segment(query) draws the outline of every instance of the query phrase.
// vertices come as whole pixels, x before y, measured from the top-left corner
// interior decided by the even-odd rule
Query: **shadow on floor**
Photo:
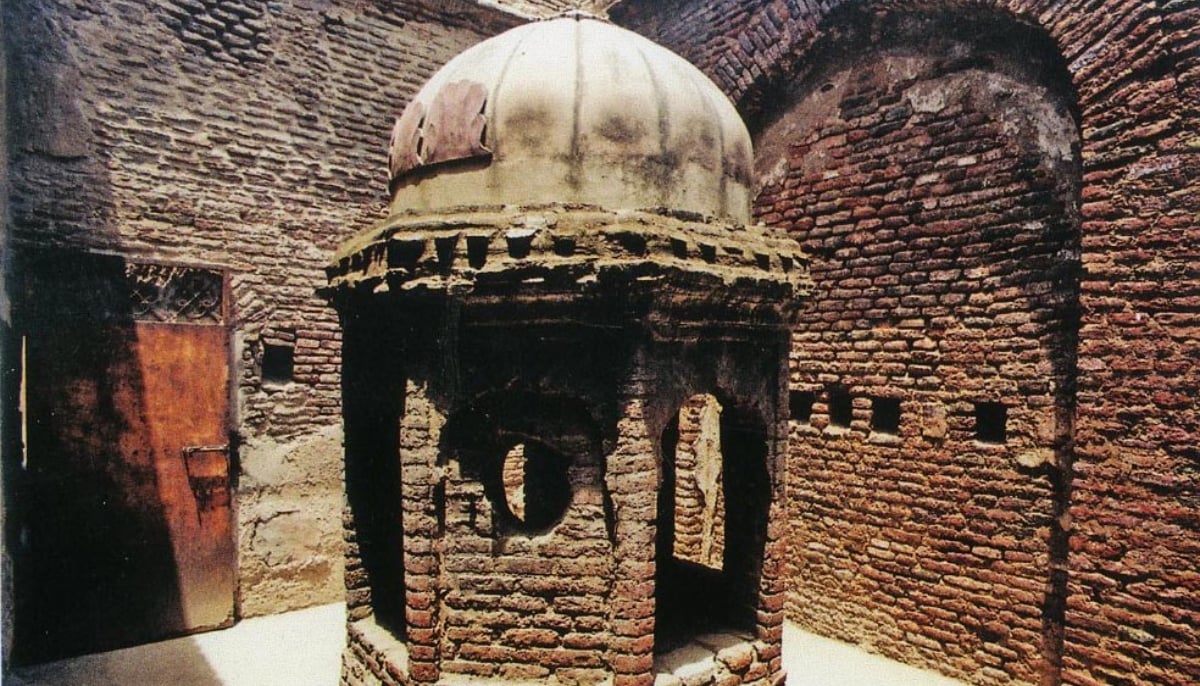
[[[20,668],[4,676],[4,686],[291,686],[334,686],[339,683],[341,653],[345,638],[344,605],[334,604],[268,617],[244,620],[232,628],[125,649]]]

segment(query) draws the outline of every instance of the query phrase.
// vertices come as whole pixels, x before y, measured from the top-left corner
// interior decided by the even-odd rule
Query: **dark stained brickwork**
[[[785,594],[782,577],[784,415],[777,410],[786,385],[787,329],[760,323],[737,331],[720,318],[755,312],[761,321],[772,322],[762,287],[770,277],[805,286],[798,262],[775,255],[756,229],[693,224],[669,215],[544,206],[401,215],[349,243],[331,273],[330,295],[344,316],[347,512],[345,529],[350,643],[344,654],[343,684],[455,682],[475,677],[490,682],[640,685],[681,683],[671,652],[705,653],[707,674],[692,673],[689,683],[765,685],[780,677]],[[718,417],[728,498],[726,547],[718,573],[672,563],[675,496],[668,465],[679,438],[697,434],[678,418],[703,391],[728,397]],[[594,282],[586,270],[600,264],[604,278],[627,279],[632,266],[686,265],[705,275],[678,286],[655,282],[631,293],[604,281],[584,299],[557,284]],[[523,522],[509,496],[522,475],[505,475],[505,463],[518,445],[524,446],[526,501]],[[513,253],[499,237],[534,220],[542,228],[532,250]],[[649,257],[708,243],[724,245],[719,262],[692,247],[690,263]],[[659,320],[647,302],[671,302],[668,328],[651,333],[643,323]],[[471,264],[470,240],[489,240],[485,270]],[[692,313],[702,318],[705,341],[687,324]],[[546,277],[531,287],[525,276],[533,265]],[[401,564],[380,554],[380,544],[404,555]],[[413,251],[413,242],[450,248]]]
[[[235,355],[236,415],[242,470],[238,485],[241,614],[261,614],[338,598],[341,586],[340,513],[340,336],[337,315],[313,292],[324,280],[323,268],[337,243],[383,215],[386,189],[386,145],[393,119],[432,71],[463,49],[519,22],[519,18],[464,2],[265,2],[261,0],[173,0],[96,3],[14,1],[4,6],[10,65],[12,242],[18,247],[53,245],[119,253],[137,259],[214,265],[229,270]],[[263,353],[267,345],[291,349],[291,379],[262,380]]]
[[[1057,237],[1020,245],[1028,233],[1004,233],[987,205],[1007,197],[1010,209],[1055,185],[1035,172],[1044,164],[1017,151],[1032,137],[1001,126],[1003,103],[975,102],[973,112],[953,113],[940,134],[923,112],[897,110],[919,84],[960,97],[951,73],[908,81],[885,73],[897,63],[875,49],[857,61],[866,75],[859,112],[825,114],[783,148],[758,152],[763,163],[785,158],[796,184],[785,199],[769,183],[760,204],[763,219],[791,227],[811,245],[834,238],[834,252],[813,257],[838,284],[815,282],[863,317],[848,320],[845,308],[825,312],[832,332],[844,325],[847,337],[825,346],[812,330],[796,339],[794,391],[817,391],[811,430],[799,428],[793,445],[796,508],[835,535],[815,542],[803,538],[812,528],[801,515],[793,530],[793,558],[800,565],[816,560],[822,577],[836,580],[831,601],[855,606],[824,619],[897,656],[929,663],[944,654],[941,669],[989,682],[1012,678],[1055,681],[1059,653],[1064,683],[1191,683],[1200,678],[1200,583],[1193,561],[1200,542],[1197,390],[1198,241],[1200,129],[1200,5],[1188,1],[1097,0],[879,1],[737,0],[657,3],[627,0],[611,16],[685,55],[724,87],[760,136],[783,111],[799,117],[821,97],[855,98],[840,89],[795,99],[788,90],[838,61],[819,49],[848,31],[844,18],[859,10],[900,15],[943,10],[963,19],[1022,26],[1044,37],[1065,66],[1066,77],[1043,83],[1076,111],[1080,169],[1058,175],[1079,188],[1079,329],[1074,394],[1061,401],[1076,408],[1056,424],[1074,435],[1063,456],[1074,459],[1062,473],[1013,466],[1031,405],[1046,403],[1054,367],[1012,380],[1013,389],[980,400],[1011,401],[1007,447],[973,446],[974,400],[996,377],[978,373],[939,379],[930,392],[961,396],[940,416],[906,400],[935,373],[897,385],[896,367],[849,379],[839,377],[903,355],[910,367],[920,358],[978,353],[999,346],[1045,361],[1055,356],[1040,337],[1054,328],[1038,304],[1054,281],[1042,268]],[[944,268],[918,266],[897,276],[920,280],[892,306],[968,324],[970,303],[937,303],[982,264],[972,247],[1009,242],[1009,282],[984,291],[992,309],[978,339],[965,345],[945,335],[933,348],[900,350],[938,329],[896,330],[886,351],[869,303],[893,296],[873,278],[855,285],[849,272],[879,258],[930,258],[947,236],[958,242]],[[906,561],[938,560],[921,548],[933,541],[977,537],[989,521],[998,526],[982,538],[1014,535],[1009,550],[1033,557],[1011,569],[1002,549],[977,541],[956,552],[955,569],[983,584],[940,582]],[[899,446],[869,442],[869,393],[902,397]],[[914,468],[883,459],[931,440],[930,431],[962,446],[949,465],[930,452],[924,481],[899,481]],[[938,538],[914,521],[884,527],[920,496],[932,510],[974,514]],[[853,416],[849,430],[835,440],[821,427],[831,385],[849,381]],[[1017,617],[997,608],[998,624],[962,631],[978,608],[952,606],[973,594],[1000,599]],[[888,198],[941,206],[881,217],[864,206]],[[855,144],[909,156],[872,163],[852,159]],[[1036,636],[1042,606],[1066,620],[1060,653],[1052,621]],[[858,499],[855,511],[827,510],[831,493]],[[806,599],[805,569],[795,569],[795,614]],[[1001,188],[983,188],[974,168],[1008,179]],[[900,587],[936,589],[942,594],[917,603]],[[805,484],[819,484],[825,498],[804,503]],[[1049,222],[1052,203],[1035,202],[1029,209]],[[868,513],[875,526],[855,531],[856,511]],[[890,238],[888,220],[909,226],[909,234]],[[940,288],[932,276],[944,270],[962,270]],[[924,192],[915,185],[922,173],[941,177]],[[837,199],[848,195],[856,205],[838,217]],[[851,186],[825,173],[859,172]],[[819,457],[813,446],[832,441],[842,446]],[[1065,608],[1054,597],[1066,574]],[[964,72],[992,69],[982,64],[963,64]],[[1066,564],[1043,565],[1065,554]]]

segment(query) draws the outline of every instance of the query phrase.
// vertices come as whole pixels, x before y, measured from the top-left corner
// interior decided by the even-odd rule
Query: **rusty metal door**
[[[24,319],[27,446],[19,495],[22,532],[17,561],[17,658],[25,662],[113,648],[233,623],[235,555],[231,511],[229,431],[229,357],[222,273],[203,269],[126,264],[114,258],[75,256],[69,269],[61,268],[61,257],[29,266],[26,286],[30,307]]]

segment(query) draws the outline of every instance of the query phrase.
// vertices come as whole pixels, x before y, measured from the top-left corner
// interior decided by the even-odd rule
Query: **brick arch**
[[[719,2],[627,0],[609,11],[613,19],[667,45],[702,68],[738,106],[744,117],[755,118],[764,93],[794,74],[798,63],[825,34],[831,20],[846,12],[879,11],[986,12],[1041,31],[1054,43],[1070,66],[1071,79],[1085,101],[1102,88],[1106,71],[1132,56],[1110,37],[1165,45],[1164,37],[1156,28],[1163,17],[1158,6],[1165,3],[1122,0],[1059,2],[1052,0],[831,0],[819,3],[796,0],[727,0]],[[1079,21],[1080,10],[1086,10],[1088,22]]]
[[[1034,81],[1048,90],[1065,104],[1075,125],[1080,125],[1079,97],[1068,65],[1055,37],[1028,17],[1005,10],[998,1],[991,4],[953,0],[934,2],[923,0],[861,0],[843,3],[823,14],[813,35],[791,53],[784,54],[762,69],[762,76],[747,85],[737,98],[740,111],[746,119],[751,132],[756,135],[787,107],[788,99],[779,97],[815,75],[816,71],[833,63],[851,60],[864,49],[883,50],[902,48],[921,50],[926,47],[917,42],[922,38],[971,44],[999,52],[1012,52],[1023,68],[1022,78]],[[970,64],[971,57],[947,55],[946,62],[968,62],[962,66],[986,69],[996,67],[991,64]]]
[[[774,108],[773,94],[790,82],[804,77],[814,64],[829,59],[823,52],[826,47],[845,39],[846,33],[870,33],[870,42],[876,44],[890,40],[884,20],[911,16],[952,17],[963,25],[946,24],[940,28],[962,37],[979,28],[997,27],[1027,43],[1040,60],[1049,61],[1047,80],[1070,100],[1074,115],[1078,117],[1074,78],[1067,66],[1061,42],[1028,8],[1012,8],[1007,0],[993,0],[989,2],[970,2],[966,0],[844,0],[831,3],[829,9],[813,20],[811,32],[807,32],[786,48],[781,45],[776,58],[750,73],[761,73],[758,78],[738,84],[728,92],[750,124],[751,130],[770,117]],[[728,52],[719,62],[736,59],[734,52]]]

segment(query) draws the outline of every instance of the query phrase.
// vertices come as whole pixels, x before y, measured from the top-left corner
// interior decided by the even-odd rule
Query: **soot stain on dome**
[[[737,140],[727,154],[725,160],[727,172],[736,182],[749,186],[753,182],[752,161],[752,155],[743,142]]]
[[[610,113],[596,129],[597,133],[606,139],[616,143],[630,145],[637,143],[648,134],[642,121],[624,115],[620,113]]]
[[[718,138],[712,124],[705,120],[692,120],[687,123],[682,132],[682,139],[677,146],[686,156],[687,162],[699,165],[705,169],[715,171],[721,168],[721,152],[719,148]]]
[[[516,136],[515,145],[522,149],[532,151],[540,151],[544,146],[554,124],[554,119],[548,107],[535,103],[523,103],[505,116],[503,130]]]
[[[660,154],[640,156],[636,157],[634,163],[645,182],[656,187],[665,188],[673,186],[676,182],[682,164],[682,160],[679,154],[673,151],[668,151]]]

